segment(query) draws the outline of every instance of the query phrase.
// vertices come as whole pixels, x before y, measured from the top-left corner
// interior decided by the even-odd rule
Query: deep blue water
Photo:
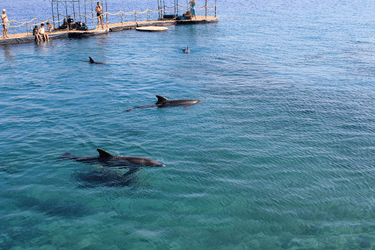
[[[48,43],[0,46],[0,249],[373,249],[375,245],[375,145],[375,22],[373,17],[374,3],[370,1],[255,1],[218,2],[219,23],[172,27],[165,33],[149,33],[126,31],[84,39],[52,40]],[[75,155],[97,155],[96,148],[101,148],[115,155],[148,157],[165,164],[166,168],[143,168],[124,182],[100,181],[97,174],[104,168],[71,161],[59,161],[58,157],[68,151]],[[127,108],[155,103],[157,94],[173,99],[200,99],[206,101],[189,108],[142,109],[125,112]],[[34,0],[30,2],[15,1],[5,6],[10,17],[15,18],[16,6],[25,6],[16,13],[21,20],[29,15],[30,6],[47,5],[43,16],[48,17],[48,2]],[[89,56],[108,65],[93,65],[86,63]],[[190,56],[180,53],[187,44],[191,50]],[[140,11],[148,8],[153,1],[138,5]],[[110,176],[120,174],[115,170]]]

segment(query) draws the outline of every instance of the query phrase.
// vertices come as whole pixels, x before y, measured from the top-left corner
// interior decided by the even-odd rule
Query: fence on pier
[[[144,11],[140,11],[134,10],[130,12],[120,11],[116,13],[111,13],[107,11],[102,13],[104,26],[105,25],[116,23],[147,21],[157,20],[161,18],[166,14],[181,15],[190,9],[190,6],[184,6],[177,3],[173,6],[159,6],[159,10],[152,10],[148,9]],[[50,18],[43,20],[36,18],[34,18],[29,21],[20,22],[14,19],[10,20],[10,26],[8,30],[8,34],[25,33],[32,33],[32,30],[35,25],[39,26],[43,23],[49,23],[53,24],[55,28],[59,27],[68,16],[72,17],[75,22],[81,22],[85,23],[89,26],[97,26],[97,20],[96,11],[93,10],[85,14],[77,13],[73,6],[69,13],[67,7],[65,16],[58,12]],[[216,0],[214,6],[207,6],[207,0],[205,6],[199,7],[195,7],[197,17],[198,16],[216,16]]]

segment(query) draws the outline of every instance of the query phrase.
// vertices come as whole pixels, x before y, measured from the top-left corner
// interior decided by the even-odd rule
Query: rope
[[[135,16],[135,20],[137,20],[137,14],[143,14],[147,13],[147,19],[150,20],[150,13],[169,13],[174,11],[176,6],[178,9],[179,7],[185,9],[190,8],[190,6],[185,6],[177,4],[175,6],[171,7],[165,6],[165,9],[170,9],[165,11],[162,9],[154,11],[149,9],[141,12],[134,10],[130,12],[118,11],[120,12],[114,13],[106,12],[101,14],[102,16],[107,15],[116,16],[121,15],[121,22],[123,22],[123,15],[129,16],[133,15]],[[32,28],[33,25],[41,25],[41,23],[45,23],[47,22],[54,23],[58,23],[63,22],[64,19],[68,17],[69,16],[63,16],[62,14],[63,19],[58,20],[54,21],[51,21],[51,18],[46,20],[38,19],[39,18],[34,18],[29,21],[21,22],[12,19],[10,22],[10,25],[13,21],[13,25],[9,27],[12,28],[17,28],[21,27],[26,24],[26,27],[29,23],[30,24]],[[96,15],[95,17],[89,16],[96,13],[93,10],[92,12],[85,14],[81,14],[74,12],[70,15],[78,15],[80,20],[84,18],[92,19],[94,26],[95,24],[95,19],[97,19]],[[195,7],[196,10],[212,10],[216,8],[218,6],[214,5],[213,7],[206,6],[200,7]],[[53,18],[57,18],[59,17],[53,16],[52,15],[52,20]],[[108,21],[107,19],[107,23],[108,25]],[[35,22],[34,24],[31,22]],[[17,23],[17,25],[14,24]]]
[[[186,6],[180,5],[178,3],[177,7],[186,8],[184,9],[190,8],[190,6]]]

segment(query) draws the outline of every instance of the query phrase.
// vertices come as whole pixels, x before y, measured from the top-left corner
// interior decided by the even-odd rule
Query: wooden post
[[[108,28],[108,12],[107,5],[107,1],[105,0],[106,10],[106,24]]]
[[[207,19],[207,0],[205,0],[205,19]]]
[[[217,0],[215,0],[215,19],[217,16],[217,11],[216,13],[217,8],[216,10],[217,6]]]
[[[81,18],[80,5],[80,0],[78,0],[78,2],[79,14],[78,12],[80,23],[82,18],[82,16]]]
[[[76,15],[74,5],[74,1],[72,2],[73,6],[73,12],[74,20],[77,21],[76,18],[75,13]]]
[[[104,25],[104,17],[105,19],[104,11],[105,13],[104,8],[104,1],[102,0],[101,7],[102,5],[102,12],[101,17],[103,21],[103,27]]]
[[[163,5],[162,0],[160,0],[160,13],[159,13],[161,20],[163,17]]]
[[[54,5],[53,4],[54,0],[51,1],[52,11],[52,16],[54,28],[55,28],[54,15]]]
[[[160,13],[160,0],[157,0],[158,6],[158,12],[159,20],[161,18]]]
[[[176,0],[174,0],[174,16],[176,16]]]
[[[87,14],[86,3],[87,5],[86,1],[87,0],[83,1],[85,2],[85,22],[87,26]]]
[[[164,4],[164,8],[163,15],[166,13],[165,10],[165,0],[163,0]]]
[[[94,11],[93,7],[93,3],[91,0],[91,2],[92,12],[91,10],[92,16],[93,24],[96,28],[94,17]]]
[[[66,0],[65,0],[65,4],[66,14],[66,18],[68,15],[68,8]]]
[[[60,21],[59,14],[58,3],[59,3],[57,0],[57,11],[58,23],[60,27]]]

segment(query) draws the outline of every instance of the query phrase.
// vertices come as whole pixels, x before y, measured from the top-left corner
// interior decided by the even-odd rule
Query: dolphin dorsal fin
[[[162,103],[168,101],[168,99],[162,96],[158,95],[155,96],[159,99],[158,100],[156,104]]]
[[[99,153],[99,157],[102,158],[106,158],[113,157],[111,154],[101,149],[97,149],[97,150]]]
[[[91,63],[95,63],[95,61],[90,57],[89,56],[90,62]]]

